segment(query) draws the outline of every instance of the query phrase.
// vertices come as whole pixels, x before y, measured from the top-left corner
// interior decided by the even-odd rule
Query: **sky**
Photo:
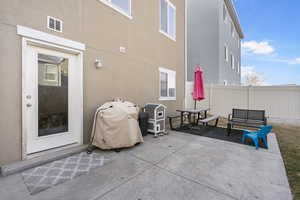
[[[300,0],[234,0],[235,5],[245,37],[242,43],[242,80],[246,74],[255,74],[262,79],[263,84],[268,85],[296,84],[300,85]]]

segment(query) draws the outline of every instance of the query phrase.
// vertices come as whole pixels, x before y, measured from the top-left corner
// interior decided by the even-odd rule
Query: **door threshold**
[[[70,145],[55,149],[52,149],[45,152],[40,152],[35,155],[34,154],[30,155],[30,159],[28,159],[10,164],[1,166],[1,176],[6,176],[21,172],[28,169],[32,168],[51,162],[65,158],[84,151],[86,150],[88,145],[82,145],[74,144],[76,145],[70,147]]]
[[[77,143],[72,143],[74,144],[70,144],[59,147],[54,148],[42,151],[29,154],[26,155],[26,159],[24,160],[27,160],[43,156],[48,156],[46,155],[61,151],[75,147],[81,146],[81,145]]]

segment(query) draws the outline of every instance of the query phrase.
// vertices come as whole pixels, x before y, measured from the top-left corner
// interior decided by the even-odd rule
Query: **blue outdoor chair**
[[[262,126],[259,130],[252,132],[245,130],[243,132],[242,142],[245,143],[246,138],[251,139],[254,143],[257,150],[259,147],[259,139],[262,139],[263,142],[265,147],[268,149],[267,138],[267,136],[271,131],[273,127],[271,126]]]

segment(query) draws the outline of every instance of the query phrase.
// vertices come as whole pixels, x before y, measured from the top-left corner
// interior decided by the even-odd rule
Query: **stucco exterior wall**
[[[84,104],[84,142],[88,143],[93,114],[97,106],[116,97],[121,97],[136,103],[142,106],[146,103],[152,102],[162,103],[167,106],[167,112],[173,112],[176,108],[184,106],[184,28],[185,2],[181,0],[171,0],[176,7],[177,27],[176,41],[171,40],[159,32],[159,0],[152,1],[144,0],[132,0],[132,13],[133,19],[129,19],[111,8],[96,0],[49,0],[45,1],[31,0],[24,1],[20,0],[2,0],[0,4],[0,66],[1,100],[0,109],[3,114],[0,117],[0,164],[7,164],[21,159],[22,141],[21,131],[22,125],[22,114],[21,110],[22,92],[21,38],[16,31],[16,25],[20,25],[83,43],[87,46],[84,53],[83,76],[84,94],[83,98]],[[176,71],[176,101],[159,101],[159,67],[164,67]],[[47,16],[53,16],[63,21],[63,33],[54,32],[47,29]],[[100,69],[96,69],[94,63],[97,58],[101,58],[104,66]],[[127,48],[125,53],[120,53],[120,46]]]

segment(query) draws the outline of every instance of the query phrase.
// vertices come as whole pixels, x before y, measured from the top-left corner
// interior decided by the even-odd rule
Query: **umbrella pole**
[[[193,122],[195,126],[196,123],[196,118],[194,113],[193,118]],[[196,106],[197,102],[198,101],[194,100],[194,108],[196,111],[197,107],[196,109],[197,104]]]

